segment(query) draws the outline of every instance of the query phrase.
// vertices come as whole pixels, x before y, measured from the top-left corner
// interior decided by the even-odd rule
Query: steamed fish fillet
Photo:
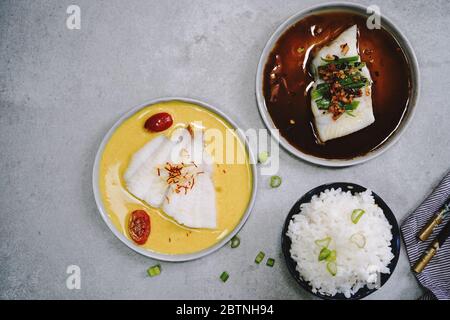
[[[172,160],[176,163],[195,164],[184,167],[182,174],[192,178],[187,181],[181,181],[182,184],[192,183],[192,188],[188,190],[177,188],[177,185],[170,185],[167,195],[163,203],[162,209],[166,214],[174,219],[181,224],[193,228],[208,228],[212,229],[216,228],[216,197],[215,190],[212,178],[212,160],[208,153],[203,149],[203,138],[202,134],[194,132],[193,137],[188,130],[184,130],[180,135],[181,143],[177,146],[178,150],[174,153],[180,156]],[[196,154],[202,158],[199,160]]]
[[[362,88],[362,96],[354,99],[355,101],[359,101],[358,107],[352,111],[352,115],[344,113],[338,119],[334,120],[332,113],[319,109],[313,98],[311,102],[311,106],[314,117],[316,130],[320,140],[323,142],[350,134],[360,130],[372,124],[375,120],[373,112],[371,94],[371,77],[368,69],[365,65],[361,70],[361,74],[369,80],[369,84]],[[323,58],[330,56],[337,56],[340,58],[347,57],[358,56],[360,62],[357,46],[357,27],[354,25],[343,32],[327,46],[322,48],[316,55],[312,61],[312,68],[315,79],[313,90],[319,84],[325,82],[318,77],[318,67],[324,64]],[[348,45],[348,50],[345,54],[342,52],[341,45]],[[370,93],[367,96],[366,92]]]
[[[160,168],[158,176],[158,169],[166,163],[170,159],[173,148],[175,144],[169,139],[164,136],[159,136],[149,142],[133,155],[129,165],[124,175],[125,184],[130,193],[154,207],[160,207],[165,197],[168,187],[166,180],[168,175]]]
[[[213,169],[212,164],[212,159],[203,147],[203,135],[194,133],[194,139],[188,129],[177,129],[170,139],[162,135],[150,141],[134,154],[124,175],[126,186],[130,193],[154,207],[161,208],[166,214],[185,226],[195,228],[216,228],[216,199],[215,190],[212,178]],[[182,182],[178,184],[169,183],[170,172],[165,168],[177,166],[182,168],[182,176],[193,177],[191,179],[176,178]],[[188,185],[192,183],[192,187],[187,190],[179,188],[179,184]],[[201,157],[195,157],[199,153]]]

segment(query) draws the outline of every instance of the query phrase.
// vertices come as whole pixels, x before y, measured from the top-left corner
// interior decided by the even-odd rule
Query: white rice
[[[292,242],[290,253],[292,258],[297,264],[296,269],[304,280],[309,283],[314,292],[332,296],[338,293],[342,293],[348,298],[366,285],[371,286],[378,284],[380,273],[389,273],[388,265],[394,256],[390,247],[390,242],[392,238],[391,227],[382,210],[375,203],[370,190],[353,195],[349,192],[344,192],[340,189],[327,189],[318,196],[313,196],[310,202],[301,205],[301,212],[295,215],[289,225],[287,233]],[[337,256],[336,260],[337,272],[335,276],[331,275],[326,266],[328,262],[317,260],[322,248],[314,242],[328,237],[332,239],[328,249],[336,250]],[[349,238],[356,233],[360,233],[366,238],[366,245],[361,249]],[[356,209],[362,209],[366,211],[355,225],[351,219],[351,212]]]

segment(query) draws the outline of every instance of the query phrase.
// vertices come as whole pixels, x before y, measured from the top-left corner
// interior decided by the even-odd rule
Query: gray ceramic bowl
[[[247,220],[254,205],[257,187],[257,175],[254,155],[249,147],[246,137],[237,129],[237,133],[245,144],[250,160],[253,178],[252,193],[247,209],[238,225],[225,237],[220,241],[214,245],[201,251],[189,254],[172,255],[159,253],[148,250],[137,245],[131,241],[116,228],[109,218],[102,200],[99,188],[99,170],[100,162],[103,151],[111,136],[122,123],[127,119],[143,108],[162,102],[173,101],[182,101],[198,105],[213,112],[227,121],[235,128],[240,128],[237,124],[226,115],[212,106],[204,102],[195,99],[176,97],[169,97],[165,98],[161,98],[148,101],[133,108],[121,117],[111,128],[103,139],[96,155],[93,171],[93,189],[96,203],[102,218],[114,235],[126,245],[135,251],[145,256],[163,261],[179,262],[197,259],[207,255],[217,250],[231,240],[231,238],[239,232]]]
[[[304,153],[290,144],[285,138],[280,135],[279,137],[273,136],[288,152],[299,158],[318,165],[333,167],[341,167],[354,165],[362,163],[374,158],[380,155],[397,142],[411,121],[413,117],[418,99],[420,88],[418,63],[413,50],[408,40],[404,37],[402,32],[387,18],[382,14],[381,19],[382,27],[390,33],[397,41],[402,48],[409,63],[411,73],[412,87],[407,114],[406,114],[395,133],[377,149],[362,156],[346,160],[334,160],[321,158]],[[257,102],[260,114],[265,124],[268,129],[277,129],[267,109],[263,93],[263,85],[264,67],[273,48],[281,35],[297,22],[308,15],[326,12],[341,11],[350,11],[361,15],[368,16],[366,12],[367,7],[350,3],[325,3],[301,11],[288,19],[277,28],[266,44],[261,55],[258,66],[256,80],[256,94]]]

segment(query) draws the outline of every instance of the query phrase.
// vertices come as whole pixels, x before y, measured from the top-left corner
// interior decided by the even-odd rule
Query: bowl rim
[[[388,31],[398,43],[404,52],[409,64],[411,75],[411,93],[408,102],[408,109],[399,123],[398,128],[392,133],[377,147],[373,150],[363,155],[348,159],[328,159],[315,156],[302,152],[291,144],[280,134],[271,136],[289,153],[300,159],[320,166],[331,167],[345,167],[360,164],[380,156],[397,142],[409,126],[414,116],[419,99],[420,89],[420,76],[418,60],[410,42],[405,36],[403,31],[398,28],[390,19],[383,14],[381,14],[382,27]],[[256,97],[259,113],[267,129],[272,130],[278,130],[267,110],[262,88],[264,71],[267,59],[277,41],[281,35],[294,24],[303,18],[309,15],[320,12],[341,11],[351,11],[358,14],[367,15],[366,11],[368,7],[358,4],[341,2],[329,2],[308,7],[295,13],[278,26],[265,44],[258,63],[256,75]]]
[[[243,142],[248,154],[252,175],[252,192],[245,212],[239,222],[231,232],[221,240],[211,246],[197,252],[186,254],[164,254],[148,250],[135,244],[131,241],[115,227],[110,218],[103,203],[99,187],[99,172],[101,159],[105,148],[111,137],[120,125],[136,113],[144,108],[163,102],[177,101],[189,103],[197,105],[212,112],[225,120],[235,129],[240,129],[239,125],[219,109],[206,102],[197,99],[177,96],[163,97],[148,100],[135,106],[125,113],[116,121],[103,138],[96,154],[93,168],[92,179],[93,193],[98,210],[103,220],[114,235],[123,243],[131,249],[147,257],[161,261],[174,262],[180,262],[189,261],[201,258],[218,250],[231,240],[241,229],[249,218],[255,203],[258,183],[258,178],[255,157],[249,145],[248,139],[240,130],[236,130],[237,135]]]
[[[290,255],[291,240],[286,234],[288,228],[293,215],[299,213],[299,209],[301,204],[309,202],[314,195],[318,195],[324,190],[332,188],[340,188],[344,191],[358,192],[362,192],[369,189],[358,184],[346,182],[335,182],[321,185],[314,188],[308,191],[299,198],[292,207],[286,217],[283,227],[281,237],[281,246],[285,262],[290,273],[297,283],[305,290],[311,294],[324,300],[358,300],[364,298],[378,290],[390,279],[395,270],[399,260],[401,248],[400,230],[397,219],[392,211],[382,198],[370,189],[377,205],[382,209],[386,218],[391,225],[392,240],[391,241],[391,250],[394,256],[388,265],[390,272],[389,274],[381,274],[381,283],[380,287],[370,289],[366,286],[360,289],[348,299],[342,293],[332,296],[323,295],[317,292],[312,292],[312,288],[306,281],[301,278],[299,273],[296,269],[296,263]]]

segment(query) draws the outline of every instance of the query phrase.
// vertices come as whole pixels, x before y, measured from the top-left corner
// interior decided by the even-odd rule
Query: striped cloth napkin
[[[407,254],[409,258],[410,265],[413,266],[425,251],[442,228],[449,222],[450,216],[447,216],[444,220],[428,239],[427,241],[423,242],[418,239],[418,234],[430,219],[441,207],[450,195],[450,173],[449,171],[440,183],[420,206],[411,214],[406,218],[401,227],[402,236],[405,243]],[[439,299],[450,299],[450,238],[438,251],[437,253],[421,273],[415,275],[419,282],[427,291],[421,299],[428,299],[432,298]]]

